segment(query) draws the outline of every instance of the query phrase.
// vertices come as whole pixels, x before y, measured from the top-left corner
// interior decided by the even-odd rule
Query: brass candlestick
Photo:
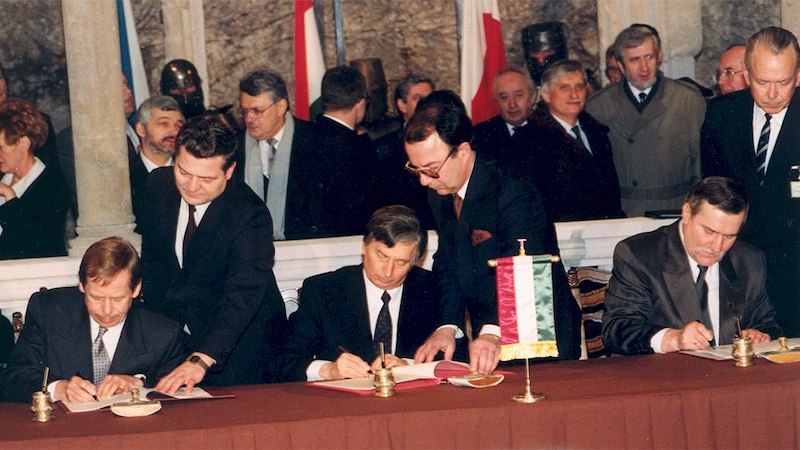
[[[748,338],[734,337],[732,355],[734,358],[735,367],[748,367],[754,365],[754,353],[751,339]]]
[[[45,422],[56,419],[53,410],[52,400],[49,392],[36,391],[33,394],[31,410],[33,414],[32,420],[36,422]]]
[[[394,379],[392,369],[388,368],[380,368],[375,371],[374,381],[375,393],[375,397],[390,397],[395,395],[396,393],[395,387],[396,383]]]

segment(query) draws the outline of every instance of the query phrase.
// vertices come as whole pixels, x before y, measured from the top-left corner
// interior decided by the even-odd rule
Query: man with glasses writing
[[[473,336],[469,351],[472,371],[486,373],[494,371],[499,360],[500,349],[494,272],[488,268],[487,261],[499,257],[516,255],[519,251],[519,239],[524,239],[527,254],[558,254],[554,225],[547,217],[540,197],[534,186],[476,155],[470,143],[474,131],[460,98],[451,91],[436,91],[420,102],[406,129],[405,148],[409,160],[405,167],[417,175],[421,184],[436,192],[431,202],[437,222],[439,239],[433,270],[442,291],[443,325],[420,347],[415,356],[415,361],[430,361],[442,350],[448,360],[455,350],[455,342],[465,328],[465,309],[469,313]],[[559,262],[553,270],[556,335],[560,358],[573,359],[579,357],[579,310],[569,291],[564,270]]]

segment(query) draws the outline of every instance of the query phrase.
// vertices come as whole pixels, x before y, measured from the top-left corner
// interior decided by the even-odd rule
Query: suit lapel
[[[687,256],[679,235],[678,229],[680,222],[678,221],[668,232],[667,252],[668,258],[665,265],[664,274],[665,284],[673,305],[675,305],[674,313],[679,323],[683,324],[700,319],[701,315],[700,307],[696,297],[695,285]]]
[[[92,381],[93,373],[92,350],[92,339],[88,313],[83,301],[75,302],[75,308],[68,318],[60,318],[63,320],[70,320],[70,325],[64,329],[64,334],[57,336],[64,344],[61,351],[73,353],[75,360],[74,366],[77,370],[77,372],[82,378]],[[76,374],[63,374],[66,376],[71,376]]]
[[[147,331],[144,330],[139,319],[139,315],[136,311],[137,306],[133,305],[126,318],[109,372],[115,374],[128,374],[132,369],[133,363],[138,360],[141,356],[146,354],[147,349],[143,337]]]
[[[788,192],[788,185],[790,170],[791,166],[800,164],[800,151],[797,144],[800,140],[800,130],[796,125],[800,120],[800,94],[796,91],[787,111],[778,137],[776,142],[768,165],[766,177],[764,181],[764,190],[774,190],[781,193]]]
[[[347,303],[339,305],[336,309],[343,313],[339,325],[343,335],[347,336],[346,340],[350,350],[357,354],[370,355],[375,355],[372,346],[372,338],[371,327],[367,303],[365,282],[362,274],[363,266],[359,265],[355,270],[350,271],[349,275],[340,286],[343,293],[331,298],[347,299]]]
[[[727,255],[719,262],[719,330],[720,342],[732,342],[734,336],[738,334],[734,318],[741,315],[744,311],[737,309],[738,306],[743,306],[745,302],[743,297],[745,287],[743,281],[738,278],[729,256]]]

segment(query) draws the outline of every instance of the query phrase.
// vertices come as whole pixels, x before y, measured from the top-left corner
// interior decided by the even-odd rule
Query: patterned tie
[[[107,330],[106,328],[100,326],[99,332],[92,346],[93,370],[94,381],[95,386],[99,385],[101,381],[105,378],[108,373],[110,366],[110,360],[102,339]]]
[[[699,273],[696,282],[696,293],[701,311],[701,320],[704,326],[713,333],[713,328],[708,308],[708,290],[705,277],[708,267],[706,266],[698,265]],[[715,340],[712,338],[710,345],[715,346]]]
[[[756,149],[755,162],[757,169],[758,180],[760,185],[763,185],[764,180],[767,168],[767,150],[769,142],[771,125],[771,115],[766,112],[765,117],[766,121],[761,131]]]
[[[196,207],[193,205],[188,205],[189,212],[187,224],[183,240],[183,260],[185,266],[186,257],[190,243],[197,229],[197,225],[195,219],[195,215]]]
[[[383,304],[378,316],[376,323],[373,343],[376,355],[380,355],[380,342],[384,342],[384,348],[386,353],[391,353],[392,345],[392,323],[388,305],[391,297],[385,290],[381,297]]]
[[[640,92],[638,95],[640,103],[644,103],[647,98],[647,94],[643,92]]]
[[[460,217],[463,204],[463,199],[457,194],[453,194],[452,198],[453,200],[453,206],[455,215],[457,220],[460,220]]]

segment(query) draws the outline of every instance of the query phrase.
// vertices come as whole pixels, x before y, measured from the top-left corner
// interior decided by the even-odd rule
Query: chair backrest
[[[585,349],[586,358],[596,358],[609,356],[602,339],[602,318],[605,311],[604,301],[608,283],[611,276],[611,272],[593,267],[579,267],[569,269],[568,276],[571,289],[581,309],[582,315],[582,335],[583,339],[582,354]]]

